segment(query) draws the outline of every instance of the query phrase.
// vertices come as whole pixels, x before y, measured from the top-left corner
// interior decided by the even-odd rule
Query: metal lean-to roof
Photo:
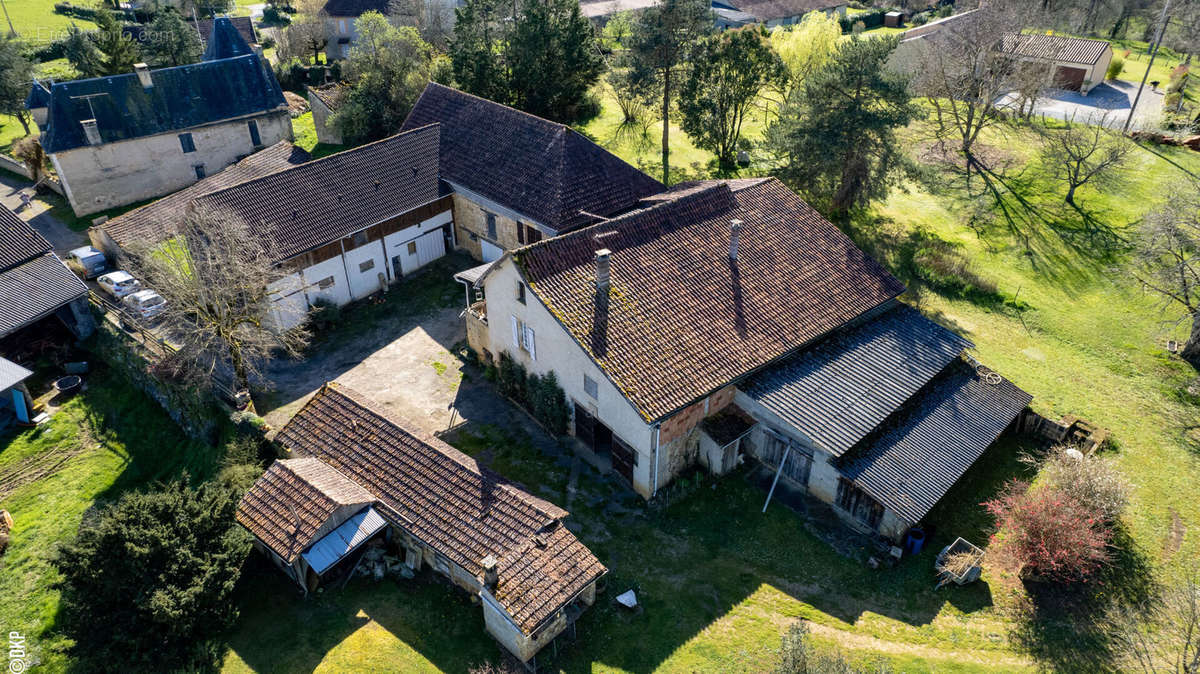
[[[17,364],[0,356],[0,391],[4,391],[18,384],[34,374],[33,372]]]
[[[386,522],[372,506],[368,507],[350,518],[331,532],[317,541],[301,555],[314,571],[319,574],[324,572],[386,526]]]
[[[73,300],[87,294],[87,288],[81,280],[65,267],[63,263],[52,253],[45,253],[13,268],[0,272],[0,336],[6,335],[47,315]]]
[[[746,394],[835,456],[840,456],[869,434],[971,345],[969,341],[929,320],[911,307],[900,305],[860,325],[830,337],[813,348],[759,374],[741,387]]]
[[[862,452],[846,456],[840,469],[842,474],[904,520],[915,524],[939,501],[1032,400],[1032,396],[995,374],[981,375],[964,362],[952,366],[888,426],[863,445]]]

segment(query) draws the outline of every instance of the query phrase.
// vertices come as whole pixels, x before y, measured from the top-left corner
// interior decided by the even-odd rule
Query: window
[[[519,320],[515,316],[511,316],[511,322],[514,345],[527,352],[532,360],[536,360],[535,332],[531,327]]]
[[[517,235],[518,243],[525,244],[525,224],[518,222],[516,227],[517,231]]]
[[[598,385],[596,381],[587,375],[583,375],[583,384],[585,393],[594,399],[598,399]]]
[[[183,153],[190,153],[196,150],[193,137],[191,133],[184,133],[178,135],[181,145]]]
[[[206,176],[206,172],[203,164],[194,166],[195,175],[198,180],[204,179]]]
[[[341,35],[346,33],[346,23],[345,19],[338,19],[338,31]]]
[[[356,248],[366,244],[368,241],[368,234],[365,230],[353,234],[351,238],[352,242],[352,247]]]
[[[532,226],[527,226],[525,239],[527,244],[533,244],[541,240],[543,236],[540,230]]]
[[[517,296],[517,300],[522,304],[526,304],[526,288],[524,282],[518,282]]]
[[[407,251],[408,255],[417,255],[417,245],[415,241],[410,241],[407,245]]]
[[[364,273],[369,271],[374,268],[375,262],[372,258],[359,264],[360,273]]]
[[[252,144],[256,147],[261,146],[262,142],[258,126],[256,120],[250,120],[248,123],[248,128]]]
[[[837,491],[837,500],[838,506],[871,528],[876,530],[882,518],[883,508],[868,495],[849,481],[844,479],[839,479]]]
[[[335,280],[333,276],[329,276],[320,280],[317,284],[319,289],[325,290],[335,285]]]
[[[487,236],[492,239],[497,239],[497,230],[496,215],[485,211],[487,231]]]

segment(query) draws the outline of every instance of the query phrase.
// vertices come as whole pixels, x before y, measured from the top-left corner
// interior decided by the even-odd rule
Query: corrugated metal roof
[[[8,208],[0,204],[0,270],[4,270],[51,250],[51,246],[45,238]]]
[[[1094,65],[1107,50],[1112,49],[1107,41],[1043,34],[1019,34],[1011,33],[1003,36],[1001,48],[1004,52],[1037,59],[1044,59],[1079,64]]]
[[[314,543],[309,549],[301,555],[316,573],[320,574],[332,566],[376,533],[386,526],[386,522],[373,507],[369,507],[353,516],[331,532]]]
[[[993,385],[963,362],[948,369],[912,406],[867,443],[862,452],[846,457],[840,472],[880,503],[911,523],[916,523],[937,503],[1032,400],[1031,396],[1003,378]]]
[[[33,375],[33,372],[17,364],[0,356],[0,391],[4,391],[14,386],[24,380]]]
[[[813,348],[759,374],[741,387],[746,394],[796,428],[835,456],[840,456],[865,437],[970,346],[970,342],[926,318],[913,308],[901,305],[865,323],[830,337]]]
[[[87,294],[87,288],[81,280],[66,268],[53,253],[46,253],[25,263],[0,273],[0,336],[6,335],[49,314],[65,304]]]
[[[471,285],[475,285],[480,278],[499,260],[497,260],[465,270],[455,274],[453,278],[458,281]]]

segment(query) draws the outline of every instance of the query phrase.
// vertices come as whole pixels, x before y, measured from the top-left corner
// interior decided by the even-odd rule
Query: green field
[[[86,30],[95,28],[95,24],[87,20],[65,16],[54,12],[55,0],[3,0],[13,27],[21,38],[34,45],[45,43],[65,37],[65,31],[73,23]],[[9,27],[5,22],[3,26],[6,33]],[[0,13],[0,22],[4,17]]]

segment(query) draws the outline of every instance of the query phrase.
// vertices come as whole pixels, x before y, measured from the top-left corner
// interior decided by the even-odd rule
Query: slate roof
[[[726,0],[725,4],[731,5],[736,9],[752,16],[761,21],[767,21],[797,16],[813,11],[830,9],[845,4],[843,0]]]
[[[335,17],[357,17],[366,12],[373,10],[387,15],[390,0],[328,0],[324,6],[324,11],[327,15]]]
[[[405,121],[405,130],[436,122],[442,125],[441,178],[466,188],[559,232],[594,222],[595,218],[580,214],[581,210],[601,216],[609,216],[632,207],[640,198],[664,190],[661,184],[570,128],[433,82],[429,83]]]
[[[108,143],[174,131],[286,107],[282,92],[269,66],[255,54],[152,70],[153,87],[144,89],[135,73],[51,84],[47,128],[43,129],[42,143],[47,153],[57,153],[88,145],[80,121],[95,118],[102,142]]]
[[[658,419],[808,343],[903,292],[904,286],[778,180],[770,179],[732,190],[726,183],[707,186],[610,221],[538,243],[511,253],[534,293],[648,421]],[[593,254],[600,247],[611,249],[611,292],[597,298]],[[730,223],[735,218],[743,221],[737,264],[729,262]],[[604,234],[599,244],[593,236]]]
[[[561,523],[568,512],[530,494],[440,441],[407,430],[376,404],[348,388],[334,383],[326,384],[278,434],[276,440],[297,454],[319,458],[371,492],[382,505],[382,514],[470,574],[480,576],[482,560],[491,554],[498,559],[499,582],[493,594],[525,634],[532,634],[550,616],[608,570]]]
[[[83,282],[62,263],[53,253],[47,252],[8,269],[0,273],[0,337],[9,334],[46,316],[73,300],[86,295],[87,289]]]
[[[230,166],[187,187],[139,208],[121,215],[94,228],[104,231],[122,248],[137,244],[152,245],[170,238],[175,225],[181,221],[189,204],[199,197],[260,177],[303,164],[310,160],[310,154],[286,141],[280,142],[255,153]]]
[[[854,327],[837,333],[792,358],[764,370],[739,387],[744,393],[800,431],[817,445],[836,457],[843,454],[866,436],[973,344],[928,319],[911,307],[901,305]]]
[[[1010,33],[1003,36],[1001,44],[1002,51],[1032,58],[1043,59],[1089,65],[1093,65],[1112,47],[1106,41],[1046,34],[1022,34]]]
[[[440,198],[438,175],[438,126],[432,125],[404,133],[213,192],[196,199],[196,203],[232,211],[265,236],[274,236],[278,260],[286,259]]]
[[[248,45],[252,47],[257,45],[257,36],[254,30],[252,18],[248,16],[241,17],[218,17],[229,22],[243,41]],[[211,18],[201,19],[198,22],[189,17],[184,17],[185,21],[190,28],[195,31],[200,38],[202,49],[208,44],[215,21]],[[122,26],[122,31],[136,42],[143,42],[148,39],[146,35],[149,26],[145,24],[128,24]]]
[[[991,383],[961,360],[947,368],[945,374],[930,384],[915,401],[852,453],[843,457],[839,471],[881,504],[912,524],[916,523],[938,502],[1032,400],[1032,396],[997,375],[998,383]]]
[[[375,499],[373,495],[318,459],[300,458],[285,460],[276,460],[240,500],[236,516],[238,522],[289,565],[322,534],[332,529],[325,526],[338,509],[347,506],[372,504]]]
[[[0,205],[0,270],[5,270],[39,255],[53,250],[50,243],[39,233],[5,206]]]
[[[208,61],[244,56],[254,52],[250,46],[253,40],[247,40],[229,17],[219,17],[210,22],[208,31],[201,34],[208,34],[201,60]]]

